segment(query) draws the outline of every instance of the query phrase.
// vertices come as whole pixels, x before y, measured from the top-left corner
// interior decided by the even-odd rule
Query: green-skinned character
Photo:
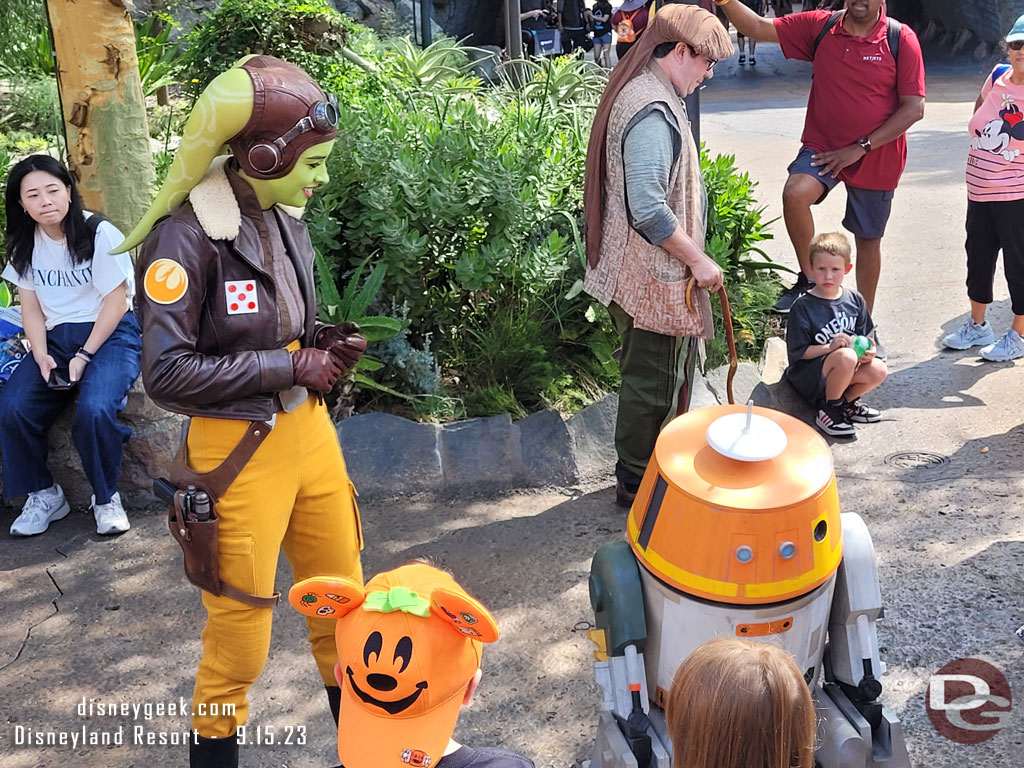
[[[236,728],[247,721],[247,689],[261,674],[269,649],[276,566],[281,549],[290,560],[296,580],[331,573],[361,581],[362,534],[354,494],[335,432],[320,395],[357,362],[367,343],[352,324],[329,326],[317,322],[312,246],[301,216],[306,201],[328,178],[325,164],[337,134],[338,106],[302,69],[270,56],[246,57],[211,82],[190,114],[178,154],[152,207],[120,248],[142,247],[137,265],[139,311],[143,332],[142,376],[149,396],[162,408],[191,416],[189,430],[172,468],[172,482],[183,488],[192,483],[214,498],[215,546],[202,573],[187,569],[188,578],[201,587],[207,619],[194,691],[190,766],[237,767]],[[335,661],[334,622],[312,616],[307,620],[313,653],[335,714],[339,693],[333,671]],[[220,155],[226,143],[231,155]]]

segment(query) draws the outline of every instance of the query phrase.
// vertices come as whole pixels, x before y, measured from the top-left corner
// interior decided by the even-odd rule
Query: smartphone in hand
[[[47,384],[50,389],[61,390],[69,390],[77,383],[70,380],[69,372],[67,368],[53,368],[50,373]]]

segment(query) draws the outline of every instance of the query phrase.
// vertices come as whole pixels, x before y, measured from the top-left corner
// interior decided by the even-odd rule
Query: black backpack
[[[895,61],[898,62],[898,55],[901,30],[902,26],[900,22],[890,17],[887,17],[888,26],[887,33],[890,50]],[[845,11],[836,11],[829,18],[815,39],[812,50],[812,62],[819,45],[826,35],[841,19]]]

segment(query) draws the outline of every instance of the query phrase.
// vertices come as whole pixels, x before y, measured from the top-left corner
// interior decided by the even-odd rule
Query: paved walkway
[[[866,517],[875,539],[887,614],[879,630],[888,665],[883,698],[903,719],[916,766],[1018,765],[1024,741],[1020,707],[1010,728],[979,747],[958,747],[938,737],[924,713],[927,676],[957,657],[980,656],[998,665],[1023,696],[1022,648],[1012,632],[1024,622],[1024,522],[1021,505],[1024,434],[1020,405],[1024,364],[983,364],[970,354],[941,352],[936,340],[961,320],[965,306],[962,255],[964,130],[983,72],[978,68],[932,68],[927,118],[911,133],[910,164],[896,200],[876,312],[890,356],[891,378],[874,399],[890,420],[861,430],[856,441],[835,447],[842,504]],[[114,542],[95,537],[89,518],[75,513],[42,537],[18,542],[0,538],[0,766],[185,766],[185,749],[172,745],[189,721],[169,707],[188,700],[199,647],[199,596],[179,575],[179,555],[159,514],[135,515],[133,530]],[[465,714],[458,733],[469,744],[499,743],[531,754],[540,768],[564,768],[589,753],[598,702],[589,667],[590,644],[581,630],[591,618],[586,583],[591,555],[601,543],[623,536],[624,516],[607,488],[574,497],[546,494],[458,504],[378,503],[363,506],[368,574],[424,555],[449,568],[497,614],[504,637],[485,653],[485,676],[478,700]],[[806,66],[782,62],[776,46],[761,46],[756,71],[738,71],[734,60],[720,64],[713,86],[704,91],[704,137],[714,151],[736,153],[740,165],[758,179],[770,216],[777,216],[785,166],[797,149],[808,79]],[[334,766],[333,728],[297,615],[284,606],[277,610],[271,660],[251,696],[250,741],[242,752],[244,766]],[[123,727],[124,746],[34,746],[15,743],[26,736],[116,734]],[[891,452],[927,450],[950,458],[938,469],[899,469],[882,462]],[[107,717],[80,707],[84,700],[140,706],[138,715]],[[818,213],[822,227],[834,228],[841,219],[843,194],[839,189]],[[998,282],[993,322],[1000,329],[1009,321],[1005,290]],[[793,263],[780,222],[770,254]],[[282,562],[278,585],[286,589],[290,575]]]

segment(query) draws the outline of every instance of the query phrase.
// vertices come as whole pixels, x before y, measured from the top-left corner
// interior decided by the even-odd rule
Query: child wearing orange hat
[[[518,753],[502,749],[465,747],[451,738],[462,706],[469,703],[480,681],[482,645],[497,640],[499,633],[495,620],[483,605],[470,596],[448,573],[423,563],[414,563],[374,576],[364,587],[351,579],[330,576],[307,579],[293,586],[288,596],[293,608],[307,616],[338,618],[335,635],[339,660],[334,673],[341,688],[338,752],[343,768],[531,768],[534,763]]]

